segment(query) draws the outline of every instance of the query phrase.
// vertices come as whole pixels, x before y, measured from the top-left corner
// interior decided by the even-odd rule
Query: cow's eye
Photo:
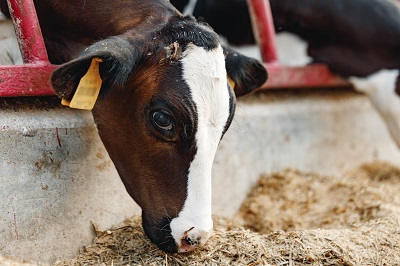
[[[153,124],[155,127],[164,131],[171,131],[173,127],[173,120],[171,116],[167,113],[163,111],[154,111],[152,115],[152,120]]]

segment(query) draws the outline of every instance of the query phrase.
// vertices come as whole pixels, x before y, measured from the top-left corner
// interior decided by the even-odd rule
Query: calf
[[[63,64],[52,74],[51,81],[56,93],[67,103],[83,96],[94,96],[97,92],[86,88],[76,92],[83,76],[89,75],[89,80],[101,85],[100,94],[92,111],[99,134],[129,194],[142,208],[143,227],[147,235],[158,247],[167,252],[183,252],[192,250],[207,240],[212,230],[211,207],[211,167],[218,143],[231,123],[235,108],[235,96],[241,96],[257,88],[266,81],[267,72],[260,63],[221,46],[218,37],[208,25],[197,21],[192,17],[184,17],[166,0],[83,0],[36,0],[35,4],[49,57],[52,63]],[[6,0],[0,0],[4,12]]]

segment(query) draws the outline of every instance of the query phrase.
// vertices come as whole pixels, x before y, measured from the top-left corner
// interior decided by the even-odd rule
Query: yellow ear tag
[[[233,90],[234,90],[235,84],[235,83],[228,75],[227,77],[228,83],[229,83],[232,89]]]
[[[99,64],[103,60],[99,58],[93,58],[90,66],[87,72],[81,79],[79,83],[76,91],[70,103],[64,99],[62,100],[62,104],[70,107],[71,108],[81,109],[88,110],[92,110],[98,97],[102,83],[102,80],[99,71]]]
[[[67,99],[62,98],[61,103],[63,106],[68,106],[69,108],[70,104],[70,101],[66,100]]]

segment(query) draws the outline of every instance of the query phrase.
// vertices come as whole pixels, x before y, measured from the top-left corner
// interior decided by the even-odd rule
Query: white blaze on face
[[[198,118],[198,125],[195,137],[196,146],[197,150],[189,169],[187,189],[187,197],[182,210],[176,218],[172,219],[171,224],[172,235],[179,247],[185,232],[193,227],[186,235],[193,240],[198,240],[199,244],[203,244],[208,238],[212,230],[213,224],[211,216],[211,172],[213,160],[226,123],[229,116],[229,98],[225,65],[225,60],[221,46],[209,51],[189,43],[184,53],[182,61],[184,78],[190,89],[191,94],[196,107]]]

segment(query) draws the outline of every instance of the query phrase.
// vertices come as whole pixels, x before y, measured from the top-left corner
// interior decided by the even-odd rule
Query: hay
[[[246,229],[230,225],[230,221],[219,218],[215,218],[215,228],[214,233],[207,245],[196,251],[189,254],[167,254],[161,251],[153,244],[146,237],[141,226],[141,221],[140,217],[135,217],[126,221],[117,228],[104,231],[99,231],[93,245],[84,248],[77,258],[69,261],[59,262],[53,264],[58,266],[83,265],[189,265],[255,265],[260,263],[265,264],[267,257],[263,247],[263,236]]]
[[[206,246],[189,254],[165,254],[149,241],[142,230],[139,217],[134,217],[118,227],[104,231],[98,231],[93,245],[84,248],[74,260],[54,263],[55,266],[90,265],[243,265],[392,265],[400,265],[400,229],[399,212],[400,206],[398,197],[400,170],[385,164],[378,163],[364,166],[345,177],[338,179],[310,174],[305,174],[291,170],[263,177],[244,204],[240,214],[246,226],[267,234],[261,234],[244,228],[232,220],[214,217],[214,232]],[[314,229],[318,227],[336,229]],[[288,230],[295,229],[298,231],[284,231],[280,229]],[[302,229],[315,228],[311,230]]]
[[[392,219],[382,219],[348,229],[336,230],[316,230],[292,232],[279,231],[266,235],[256,233],[233,224],[229,221],[221,218],[215,219],[215,232],[205,247],[190,254],[178,254],[172,255],[163,253],[146,238],[140,224],[140,217],[134,217],[116,229],[108,230],[98,233],[93,245],[87,247],[73,260],[55,263],[56,266],[89,265],[202,265],[338,265],[399,265],[400,239],[399,221]]]
[[[349,266],[362,265],[400,265],[400,202],[399,198],[400,170],[384,163],[374,163],[363,166],[344,177],[336,178],[311,174],[305,174],[291,170],[264,176],[244,204],[238,216],[246,226],[264,233],[258,233],[240,226],[238,221],[214,217],[214,233],[205,246],[189,254],[167,254],[161,251],[147,239],[142,229],[140,217],[135,217],[114,228],[103,231],[94,228],[97,235],[92,245],[83,248],[75,259],[56,262],[53,266],[98,265],[105,266],[116,265],[286,265],[290,266],[315,265]],[[18,264],[3,264],[0,256],[0,265],[26,266]]]
[[[311,173],[303,173],[293,170],[286,171],[263,176],[243,204],[238,216],[244,220],[244,226],[260,233],[270,233],[277,230],[300,230],[321,228],[326,229],[334,229],[349,228],[356,223],[360,223],[384,217],[400,217],[400,169],[385,163],[376,162],[364,165],[342,177],[323,176]]]

